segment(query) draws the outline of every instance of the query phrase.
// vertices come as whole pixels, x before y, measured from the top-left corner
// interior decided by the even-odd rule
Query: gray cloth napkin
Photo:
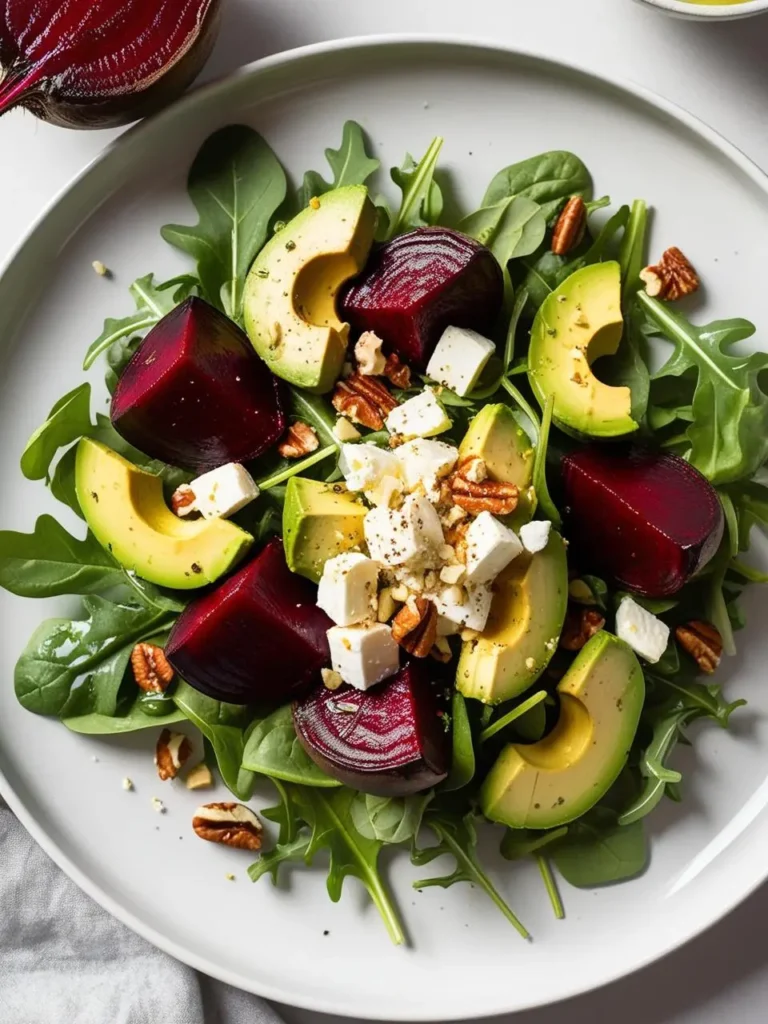
[[[0,799],[0,1021],[4,1024],[248,1024],[280,1024],[280,1018],[264,1001],[202,976],[147,943],[99,907],[56,867]]]

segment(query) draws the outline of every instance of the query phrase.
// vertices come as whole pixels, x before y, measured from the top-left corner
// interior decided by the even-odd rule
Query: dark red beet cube
[[[297,735],[308,755],[330,776],[359,791],[384,796],[403,796],[433,787],[447,776],[449,765],[449,742],[443,713],[445,684],[424,662],[410,662],[396,675],[364,693],[347,685],[332,692],[321,685],[293,705],[293,716]]]
[[[121,375],[110,406],[112,425],[127,441],[149,456],[200,474],[229,462],[246,462],[268,449],[283,433],[287,422],[281,400],[281,385],[254,350],[244,333],[228,318],[200,298],[190,298],[166,315],[148,334]]]
[[[422,228],[397,237],[373,250],[364,272],[347,288],[341,303],[342,317],[359,331],[371,330],[385,341],[387,349],[397,352],[404,361],[423,370],[443,332],[447,326],[470,328],[482,333],[489,332],[501,307],[503,292],[502,270],[491,251],[473,239],[447,228]]]
[[[567,532],[581,569],[610,577],[623,587],[646,597],[658,598],[674,594],[713,557],[719,546],[724,530],[724,514],[716,491],[701,473],[674,454],[617,446],[590,447],[565,456],[562,462],[566,506]]]
[[[275,538],[267,543],[259,555],[215,588],[193,601],[179,617],[166,644],[165,653],[176,672],[192,686],[211,697],[232,703],[283,702],[302,693],[319,679],[320,668],[331,663],[326,631],[334,624],[316,604],[317,588],[306,579],[291,572],[286,565],[281,539]]]

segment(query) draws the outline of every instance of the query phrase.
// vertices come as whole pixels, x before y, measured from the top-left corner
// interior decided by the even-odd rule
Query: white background
[[[722,25],[676,21],[623,0],[359,0],[227,0],[222,36],[204,77],[212,77],[269,53],[325,39],[382,32],[452,33],[504,42],[577,62],[642,83],[698,114],[768,170],[768,17]],[[593,994],[549,1009],[517,1015],[514,1024],[552,1024],[563,1021],[621,1020],[623,1024],[750,1024],[765,1021],[768,1002],[768,888],[764,888],[722,923],[678,953],[632,977]],[[0,263],[6,258],[32,222],[61,188],[109,143],[115,132],[78,133],[51,128],[19,112],[0,121]],[[323,1016],[286,1008],[283,1012],[291,1024],[324,1024]],[[467,977],[467,985],[482,985],[482,978]]]

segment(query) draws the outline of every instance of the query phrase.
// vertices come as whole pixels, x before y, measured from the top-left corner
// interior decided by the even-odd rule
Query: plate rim
[[[33,246],[44,232],[46,223],[67,196],[97,173],[103,163],[139,138],[219,92],[224,96],[235,81],[269,72],[273,69],[347,51],[422,46],[435,50],[464,50],[469,55],[491,54],[497,58],[527,61],[573,75],[646,105],[685,127],[738,167],[768,197],[768,174],[732,142],[692,112],[628,78],[597,72],[578,62],[561,60],[533,48],[506,45],[484,37],[428,33],[366,34],[305,45],[268,55],[193,89],[160,113],[135,125],[107,145],[47,203],[0,266],[0,289],[27,248]],[[347,1017],[387,1021],[447,1021],[473,1019],[541,1008],[592,992],[644,969],[703,934],[738,907],[768,878],[768,867],[742,891],[725,899],[702,926],[699,922],[629,967],[612,968],[599,982],[576,983],[555,999],[531,999],[517,1006],[500,1005],[469,1012],[434,1015],[427,1010],[378,1012],[368,1006],[354,1008],[331,997],[313,998],[241,974],[223,967],[170,939],[119,902],[80,868],[60,847],[14,789],[0,765],[0,795],[40,847],[77,886],[115,918],[157,948],[199,972],[244,991],[294,1007]]]

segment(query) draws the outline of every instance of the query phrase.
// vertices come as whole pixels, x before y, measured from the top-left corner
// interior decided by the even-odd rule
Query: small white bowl
[[[734,20],[754,16],[768,11],[768,0],[749,0],[745,3],[736,3],[725,5],[715,5],[711,6],[688,2],[684,0],[638,0],[642,4],[662,10],[676,17],[686,18],[699,21],[726,20]]]

